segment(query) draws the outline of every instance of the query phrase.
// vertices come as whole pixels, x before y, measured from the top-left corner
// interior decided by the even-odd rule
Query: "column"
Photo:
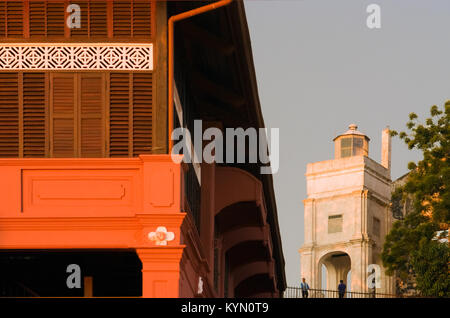
[[[179,297],[180,263],[184,247],[182,244],[177,246],[159,246],[144,248],[138,248],[136,251],[142,263],[142,297],[147,298],[175,298]]]

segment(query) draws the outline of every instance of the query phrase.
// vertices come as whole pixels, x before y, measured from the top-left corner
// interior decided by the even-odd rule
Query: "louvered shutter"
[[[32,73],[24,72],[23,77],[23,157],[46,157],[46,73]]]
[[[18,73],[0,73],[0,157],[19,157],[19,96]]]
[[[152,139],[152,73],[134,73],[133,76],[133,155],[136,156],[142,154],[151,153]]]
[[[75,131],[75,86],[76,82],[75,78],[75,74],[61,73],[51,74],[51,83],[52,87],[51,92],[51,155],[54,157],[76,157],[76,149],[75,140],[76,136]]]
[[[89,19],[90,29],[90,33],[91,37],[106,37],[108,34],[107,26],[108,21],[107,8],[107,1],[91,1],[90,2],[90,11],[89,9],[90,15]]]
[[[42,1],[29,1],[29,21],[30,35],[31,37],[38,36],[46,36],[46,15],[47,17],[46,10],[46,2]]]
[[[140,154],[151,153],[152,139],[152,99],[153,95],[152,90],[152,73],[110,73],[110,84],[109,88],[110,112],[109,124],[110,138],[110,157],[119,157],[136,156]]]
[[[18,38],[23,37],[23,1],[3,1],[3,3],[5,14],[5,19],[6,21],[5,26],[6,28],[5,33],[6,37],[11,38]]]
[[[65,37],[65,13],[66,5],[65,1],[60,0],[58,1],[29,1],[29,31],[30,37]]]
[[[6,35],[6,2],[4,1],[2,2],[0,2],[0,37],[5,37]]]
[[[56,1],[58,2],[51,1],[46,2],[46,17],[47,21],[46,26],[47,36],[51,37],[52,36],[56,36],[61,37],[65,35],[65,9],[66,9],[64,1]]]
[[[129,120],[130,98],[130,75],[127,73],[110,73],[110,85],[109,90],[110,98],[109,96],[110,104],[110,147],[110,157],[125,157],[129,156],[129,140],[130,136],[129,131]]]
[[[151,37],[151,5],[150,1],[140,1],[134,0],[133,3],[133,37]]]
[[[107,1],[83,0],[75,0],[70,3],[78,4],[80,6],[81,14],[81,27],[77,29],[78,28],[71,29],[71,35],[75,37],[107,37],[107,26],[108,22],[107,5]]]
[[[152,34],[152,2],[148,0],[73,0],[69,1],[63,0],[32,0],[27,2],[19,0],[0,0],[0,37],[14,38],[31,37],[31,38],[42,37],[59,38],[72,36],[77,39],[97,37],[101,38],[114,37],[141,40],[149,40]],[[66,5],[71,3],[78,4],[81,10],[81,28],[68,29],[66,25]]]
[[[104,74],[91,74],[80,74],[80,147],[80,157],[104,157],[104,96]]]
[[[127,0],[115,0],[113,4],[113,31],[115,37],[119,37],[123,36],[127,37],[131,36],[131,25],[132,27],[131,19],[132,14],[131,5],[131,1]]]
[[[88,37],[89,33],[89,23],[88,25],[89,17],[89,5],[88,1],[84,0],[75,0],[77,1],[73,1],[70,3],[76,4],[80,6],[81,22],[80,28],[74,28],[70,30],[73,37]]]

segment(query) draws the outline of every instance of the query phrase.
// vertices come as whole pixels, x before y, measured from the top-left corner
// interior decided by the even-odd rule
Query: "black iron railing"
[[[16,281],[10,279],[0,278],[0,297],[39,297],[39,295],[35,292],[20,282]]]
[[[351,291],[340,294],[338,290],[314,289],[308,289],[308,298],[396,298],[397,296],[392,294],[388,294],[378,293],[372,290],[367,292],[351,292]],[[298,287],[287,287],[284,293],[284,298],[303,298],[302,288]]]

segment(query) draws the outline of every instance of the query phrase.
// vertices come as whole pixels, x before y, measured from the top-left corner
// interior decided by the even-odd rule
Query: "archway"
[[[341,251],[334,251],[324,255],[318,262],[319,282],[318,286],[324,289],[336,291],[341,279],[348,286],[350,286],[351,282],[349,275],[351,268],[351,260],[349,254]],[[327,297],[332,297],[332,295],[324,295]]]

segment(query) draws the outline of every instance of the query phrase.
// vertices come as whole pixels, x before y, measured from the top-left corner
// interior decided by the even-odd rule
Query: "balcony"
[[[166,227],[167,231],[174,232],[176,238],[168,245],[179,245],[180,227],[185,214],[181,212],[180,204],[182,197],[181,166],[173,162],[170,155],[142,155],[137,158],[111,159],[55,159],[51,158],[33,159],[0,159],[0,199],[2,203],[0,207],[0,249],[71,248],[142,248],[152,245],[147,235],[161,225]]]

